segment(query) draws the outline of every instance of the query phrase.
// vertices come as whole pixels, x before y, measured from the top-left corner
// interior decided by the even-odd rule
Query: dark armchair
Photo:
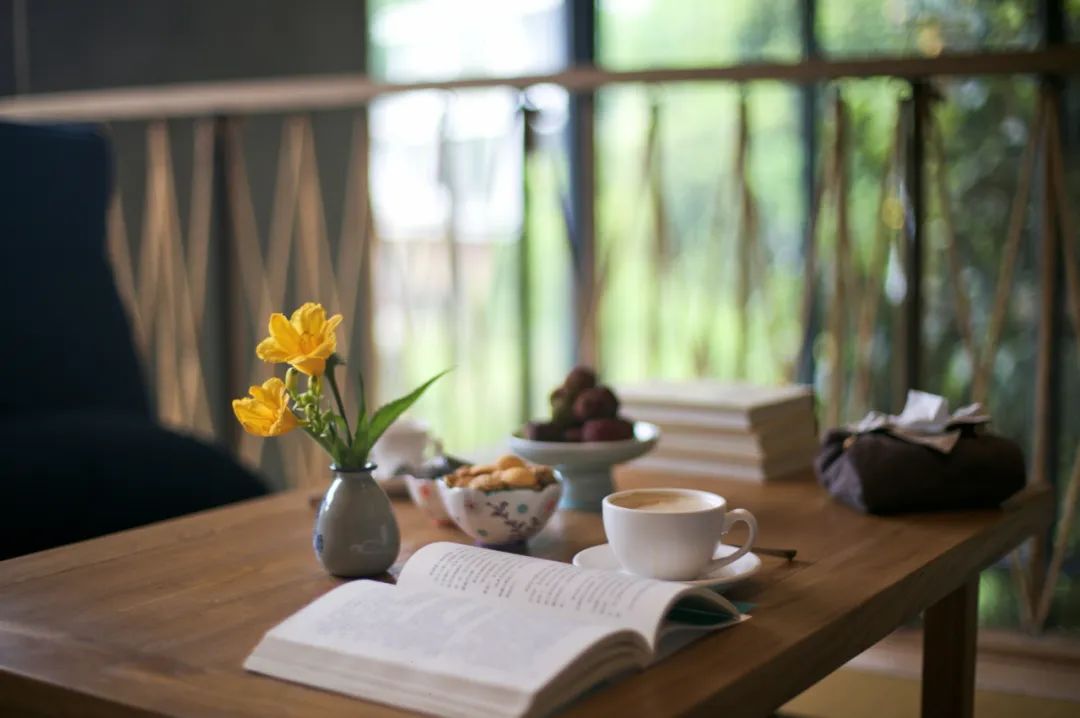
[[[128,325],[105,255],[105,216],[110,187],[110,147],[94,127],[0,124],[0,307],[5,317],[0,370],[0,559],[265,494],[265,485],[218,448],[163,429],[152,419]]]

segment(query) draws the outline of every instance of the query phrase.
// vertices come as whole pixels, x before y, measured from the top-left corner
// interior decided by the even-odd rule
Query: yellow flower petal
[[[251,399],[235,399],[232,404],[234,413],[244,429],[250,433],[261,436],[265,436],[266,434],[264,429],[269,427],[273,421],[273,417],[269,418],[262,416],[258,409],[258,404]]]
[[[270,335],[284,350],[292,352],[299,350],[301,343],[301,334],[284,314],[279,313],[275,313],[270,316],[268,330]]]
[[[271,316],[269,323],[270,336],[262,341],[256,348],[257,355],[265,361],[277,363],[286,362],[309,376],[320,376],[325,370],[325,361],[336,351],[337,343],[335,331],[342,321],[341,315],[335,315],[327,321],[324,308],[318,303],[308,302],[295,311],[288,320],[283,314],[276,313]]]
[[[307,357],[328,358],[336,349],[336,337],[331,334],[322,343],[306,352]]]
[[[272,377],[260,386],[251,386],[249,391],[251,398],[236,399],[232,403],[234,414],[245,430],[252,434],[265,437],[281,435],[299,426],[299,421],[289,408],[286,388],[284,383],[280,378]]]
[[[323,335],[333,335],[334,332],[343,319],[342,314],[335,314],[326,321],[322,331]]]
[[[326,360],[323,358],[308,356],[290,362],[291,365],[299,371],[309,376],[321,376],[325,371],[325,366]]]
[[[307,302],[294,312],[290,320],[292,326],[299,335],[320,335],[326,322],[325,311],[321,304]]]
[[[284,382],[276,377],[272,377],[260,386],[250,386],[249,393],[256,401],[269,406],[273,406],[281,402],[282,394],[284,390]]]
[[[286,433],[298,427],[299,422],[296,416],[290,411],[284,411],[277,419],[271,427],[269,436],[278,436]]]
[[[269,363],[280,363],[287,362],[295,353],[283,349],[273,337],[268,337],[260,342],[256,348],[256,355],[262,360]]]

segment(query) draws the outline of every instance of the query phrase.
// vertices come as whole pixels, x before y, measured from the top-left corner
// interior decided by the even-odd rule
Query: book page
[[[407,561],[399,577],[398,586],[412,590],[431,590],[505,602],[534,611],[539,610],[593,623],[622,627],[637,631],[653,650],[666,613],[673,603],[690,590],[681,584],[640,578],[618,572],[581,569],[564,563],[450,543],[434,543],[422,548]]]
[[[511,604],[497,605],[482,601],[448,599],[445,593],[409,590],[378,582],[360,580],[334,589],[272,629],[245,664],[249,669],[276,675],[274,667],[294,662],[297,669],[319,667],[329,675],[362,674],[365,684],[385,682],[406,692],[421,684],[424,692],[458,696],[457,700],[518,702],[534,694],[582,654],[605,639],[619,636],[619,632],[606,625],[590,625],[553,615],[538,616]],[[624,647],[633,655],[636,638],[624,631]],[[331,683],[324,687],[346,691],[347,687]]]

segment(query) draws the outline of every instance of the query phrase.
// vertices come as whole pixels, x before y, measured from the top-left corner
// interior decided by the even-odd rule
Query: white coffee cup
[[[615,556],[625,570],[641,576],[666,580],[692,580],[706,576],[749,552],[756,538],[757,526],[755,517],[743,508],[728,509],[725,498],[711,492],[689,489],[657,489],[628,490],[608,495],[602,502],[603,522],[608,541]],[[749,530],[747,539],[737,551],[720,559],[713,559],[718,544],[736,522],[745,522]]]

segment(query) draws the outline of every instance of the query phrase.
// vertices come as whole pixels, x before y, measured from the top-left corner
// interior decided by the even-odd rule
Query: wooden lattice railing
[[[189,211],[179,211],[168,122],[158,119],[145,127],[146,188],[138,246],[138,267],[133,261],[122,191],[115,191],[109,212],[108,247],[119,292],[128,310],[136,344],[149,370],[158,416],[168,426],[211,438],[227,436],[226,427],[216,426],[207,390],[205,361],[208,357],[202,336],[209,293],[211,210],[215,180],[227,188],[235,277],[243,308],[243,321],[237,322],[238,372],[245,385],[264,381],[266,370],[250,350],[265,332],[264,318],[285,308],[290,279],[298,296],[319,298],[331,311],[344,313],[341,336],[356,339],[349,348],[362,366],[374,367],[375,361],[367,333],[355,331],[370,315],[370,257],[374,234],[367,184],[366,114],[355,115],[346,181],[341,234],[336,243],[329,240],[310,116],[289,116],[282,124],[272,218],[264,236],[257,225],[239,120],[198,119],[194,123]],[[287,473],[300,484],[317,482],[323,461],[313,443],[286,437],[282,442]],[[239,433],[237,451],[244,461],[257,468],[263,463],[266,442]],[[224,156],[224,176],[215,177],[215,136]]]
[[[134,266],[125,219],[123,193],[114,192],[108,218],[108,248],[118,290],[128,309],[136,343],[145,362],[153,358],[152,389],[161,422],[210,437],[221,427],[214,427],[203,370],[200,334],[206,303],[213,180],[214,120],[202,119],[195,123],[190,207],[187,213],[187,231],[185,239],[177,198],[167,122],[154,120],[146,128],[146,174],[142,229],[138,241],[139,266]]]

